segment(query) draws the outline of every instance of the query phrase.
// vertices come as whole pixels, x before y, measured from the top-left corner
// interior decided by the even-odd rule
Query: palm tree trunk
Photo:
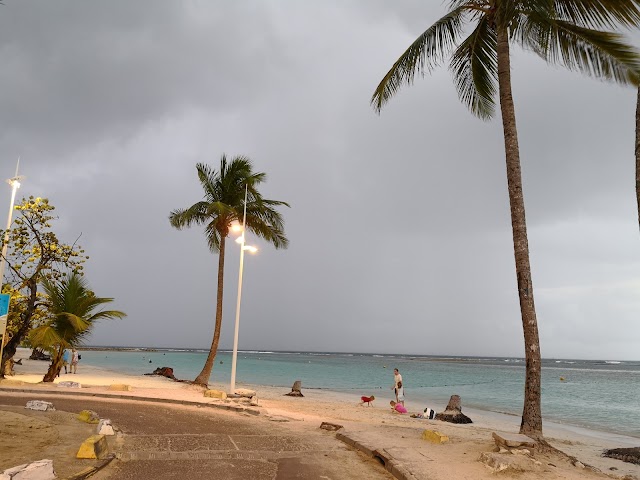
[[[637,96],[636,119],[636,133],[635,146],[636,168],[636,193],[638,209],[638,219],[640,225],[640,88],[639,86]]]
[[[508,186],[512,226],[517,282],[524,336],[526,371],[524,403],[520,433],[538,438],[542,438],[541,393],[541,357],[531,275],[525,213],[514,103],[511,88],[508,34],[506,30],[497,29],[497,50],[499,93],[504,135]]]
[[[48,370],[43,378],[43,382],[53,382],[60,372],[62,365],[62,359],[64,350],[61,345],[56,352],[53,358]]]
[[[222,316],[223,296],[224,269],[225,249],[225,243],[226,237],[222,236],[220,241],[218,273],[217,294],[216,315],[214,333],[210,350],[203,369],[193,382],[196,384],[207,387],[217,352],[221,329]]]

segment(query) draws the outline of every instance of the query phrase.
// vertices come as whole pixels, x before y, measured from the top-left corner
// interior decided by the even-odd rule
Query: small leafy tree
[[[104,298],[98,297],[89,288],[85,279],[77,273],[72,273],[57,281],[44,277],[42,284],[46,299],[43,305],[48,312],[47,319],[43,324],[33,329],[29,335],[29,341],[33,347],[45,349],[51,353],[52,362],[42,382],[53,382],[62,367],[63,353],[65,349],[79,346],[84,338],[89,335],[96,322],[101,319],[122,318],[126,316],[124,312],[113,310],[103,310],[95,312],[99,306],[112,302],[114,298]]]
[[[14,207],[18,213],[9,232],[6,260],[9,283],[3,286],[3,292],[11,294],[12,298],[10,311],[8,316],[7,337],[0,365],[0,378],[4,373],[4,363],[15,355],[16,349],[27,336],[31,330],[43,317],[38,286],[45,278],[54,281],[59,279],[68,271],[82,275],[83,264],[89,257],[84,255],[84,251],[78,245],[61,243],[51,229],[52,223],[56,218],[53,214],[55,208],[44,198],[30,196]],[[1,231],[0,237],[4,242],[4,231]]]

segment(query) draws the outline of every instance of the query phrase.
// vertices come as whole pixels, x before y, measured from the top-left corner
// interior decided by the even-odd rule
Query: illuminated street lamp
[[[17,189],[21,186],[20,182],[24,177],[18,175],[19,159],[18,160],[15,176],[12,178],[5,181],[11,186],[12,191],[7,223],[0,260],[0,295],[4,280],[4,273],[6,262],[6,256],[8,247],[9,235],[9,231],[11,227],[12,220],[12,216]],[[5,343],[9,301],[8,302],[8,294],[0,303],[2,306],[0,313],[0,331],[2,334],[2,339],[0,342],[0,376],[3,372],[2,367],[2,362],[3,348]]]
[[[246,226],[246,211],[248,186],[246,184],[245,188],[244,211],[242,227],[238,224],[232,225],[232,230],[243,232],[235,241],[241,245],[238,285],[234,338],[231,373],[230,390],[230,394],[235,394],[236,367],[237,363],[238,338],[241,300],[243,275],[244,252],[256,253],[258,248],[245,244]]]

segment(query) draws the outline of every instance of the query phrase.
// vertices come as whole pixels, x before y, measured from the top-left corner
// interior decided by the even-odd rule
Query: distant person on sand
[[[404,414],[408,413],[407,409],[401,404],[396,402],[392,400],[391,402],[390,400],[390,404],[392,411],[392,413],[397,413]]]
[[[78,373],[77,372],[77,366],[79,359],[79,355],[78,351],[74,348],[72,349],[71,368],[71,372],[74,374]]]
[[[403,407],[405,403],[404,390],[403,386],[402,381],[399,381],[397,385],[396,394],[396,398],[397,396],[398,403],[401,403]]]
[[[402,382],[402,376],[397,368],[394,368],[394,385],[392,388],[394,391],[396,398],[396,402],[400,401],[399,400],[398,395],[398,384]]]
[[[64,369],[66,375],[68,372],[68,366],[70,362],[70,353],[68,349],[65,349],[63,353],[63,357],[62,357]]]

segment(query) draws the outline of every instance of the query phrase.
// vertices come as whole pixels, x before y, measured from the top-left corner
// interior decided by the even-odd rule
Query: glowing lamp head
[[[250,253],[254,254],[259,250],[254,246],[244,246],[243,248]]]
[[[239,235],[241,236],[237,237],[235,241],[239,244],[242,244],[244,241],[244,235]]]
[[[237,221],[234,220],[230,225],[230,231],[234,233],[241,233],[243,229],[241,224]]]

